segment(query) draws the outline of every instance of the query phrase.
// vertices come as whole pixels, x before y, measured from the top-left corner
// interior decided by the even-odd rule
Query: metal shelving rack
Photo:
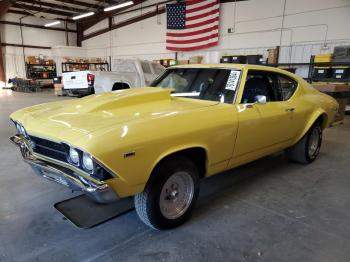
[[[57,77],[56,64],[50,64],[52,65],[46,64],[32,64],[26,63],[26,77],[29,79],[41,80],[50,79]]]
[[[110,71],[109,65],[110,64],[106,62],[94,63],[88,63],[70,62],[63,62],[62,65],[62,71],[63,73],[67,72],[78,71],[83,71],[87,70],[96,71]]]
[[[339,67],[337,66],[346,67],[350,67],[350,63],[348,62],[333,62],[315,63],[314,60],[314,56],[311,56],[310,62],[308,63],[287,63],[269,64],[265,64],[266,66],[279,67],[289,67],[291,68],[301,66],[307,66],[309,67],[307,81],[312,82],[322,81],[325,82],[335,82],[346,83],[350,82],[350,78],[345,79],[325,78],[314,78],[313,74],[315,67]]]

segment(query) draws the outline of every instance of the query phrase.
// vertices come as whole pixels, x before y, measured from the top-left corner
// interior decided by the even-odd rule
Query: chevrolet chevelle
[[[319,153],[322,139],[322,130],[330,124],[338,108],[337,102],[332,98],[319,92],[298,76],[279,69],[253,65],[219,64],[215,65],[195,65],[174,67],[167,70],[152,83],[151,87],[125,90],[89,96],[82,99],[61,101],[37,105],[17,111],[9,116],[16,126],[17,134],[10,138],[20,149],[24,159],[38,175],[57,182],[74,190],[80,190],[99,203],[106,203],[134,195],[136,212],[144,223],[156,229],[166,229],[178,226],[189,217],[199,194],[200,178],[211,176],[278,151],[285,150],[287,158],[302,163],[312,163]]]

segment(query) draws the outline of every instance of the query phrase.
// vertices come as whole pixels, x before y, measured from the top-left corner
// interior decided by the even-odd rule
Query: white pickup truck
[[[147,86],[160,74],[166,69],[160,64],[148,61],[135,59],[118,59],[113,61],[114,63],[114,71],[85,71],[67,72],[62,74],[63,91],[69,95],[83,96],[95,93],[99,93],[136,87],[142,87]]]

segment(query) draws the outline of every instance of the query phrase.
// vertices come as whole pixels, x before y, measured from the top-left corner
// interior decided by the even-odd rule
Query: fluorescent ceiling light
[[[48,23],[43,26],[48,27],[49,27],[60,24],[62,22],[58,21],[53,21],[55,22]]]
[[[133,1],[129,1],[127,2],[113,6],[108,7],[104,9],[105,12],[113,10],[118,9],[129,6],[134,4],[134,2]]]
[[[94,12],[91,12],[83,14],[76,16],[72,17],[73,20],[77,20],[85,17],[91,16],[95,14]]]

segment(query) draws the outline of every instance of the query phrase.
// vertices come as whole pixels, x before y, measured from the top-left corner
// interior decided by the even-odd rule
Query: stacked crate
[[[315,66],[314,68],[313,77],[320,80],[325,80],[330,78],[332,73],[332,68],[329,66]],[[332,54],[328,53],[330,54],[321,54],[315,55],[314,62],[315,63],[330,63],[332,60]]]

